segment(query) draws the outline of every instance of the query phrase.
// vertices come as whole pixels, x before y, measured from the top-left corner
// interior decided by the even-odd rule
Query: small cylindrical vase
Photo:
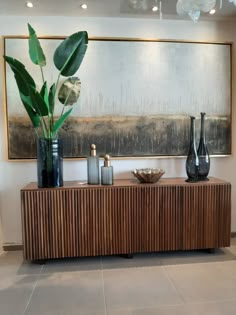
[[[99,158],[96,154],[96,147],[93,143],[90,147],[90,154],[87,158],[87,170],[88,184],[94,185],[98,185],[100,180],[99,179]]]
[[[104,185],[113,185],[113,167],[111,166],[107,167],[103,166],[101,166],[101,184]]]
[[[38,183],[38,187],[42,188],[53,187],[58,187],[63,186],[63,145],[61,139],[51,139],[39,138],[37,142],[37,165]]]
[[[113,166],[111,166],[110,157],[107,153],[104,157],[104,166],[101,166],[101,184],[104,185],[113,185]]]

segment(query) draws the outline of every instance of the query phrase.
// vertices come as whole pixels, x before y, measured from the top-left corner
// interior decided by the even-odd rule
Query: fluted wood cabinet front
[[[117,180],[113,186],[104,186],[98,185],[94,186],[72,182],[66,182],[64,187],[47,189],[37,188],[36,183],[32,183],[21,189],[23,245],[25,259],[30,260],[70,257],[106,255],[143,252],[211,248],[229,246],[230,242],[231,188],[229,183],[216,179],[211,179],[207,182],[201,182],[194,184],[188,184],[181,178],[176,179],[162,179],[156,184],[142,184],[127,180]]]

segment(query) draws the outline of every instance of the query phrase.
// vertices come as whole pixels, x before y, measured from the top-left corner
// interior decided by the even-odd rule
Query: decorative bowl
[[[134,176],[141,182],[139,183],[156,183],[162,176],[165,172],[164,170],[156,168],[146,168],[142,169],[135,169],[132,171],[131,171]]]

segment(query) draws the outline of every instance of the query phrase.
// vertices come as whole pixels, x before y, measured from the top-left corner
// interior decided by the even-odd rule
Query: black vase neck
[[[190,116],[191,121],[190,132],[190,150],[194,149],[195,151],[196,149],[195,134],[195,118],[194,116]]]
[[[201,115],[201,122],[200,137],[200,141],[203,141],[205,144],[205,116],[206,114],[202,112],[200,113]]]

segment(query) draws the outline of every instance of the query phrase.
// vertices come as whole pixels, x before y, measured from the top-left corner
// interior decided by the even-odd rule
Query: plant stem
[[[36,137],[39,138],[39,134],[36,128],[34,128],[35,134],[36,132]]]
[[[64,106],[68,105],[67,104],[67,102],[75,85],[74,83],[73,86],[69,91],[67,95],[66,99],[64,103]]]
[[[43,130],[44,137],[47,138],[48,138],[48,131],[49,131],[47,127],[47,125],[45,121],[43,116],[41,116],[41,120],[39,121],[41,121],[41,125]]]
[[[60,73],[59,73],[56,84],[55,89],[56,91],[58,86],[60,75]]]
[[[60,118],[62,116],[64,112],[65,106],[63,106],[62,111],[60,115]]]
[[[42,67],[40,66],[41,73],[42,77],[43,83],[45,82],[43,71]]]

